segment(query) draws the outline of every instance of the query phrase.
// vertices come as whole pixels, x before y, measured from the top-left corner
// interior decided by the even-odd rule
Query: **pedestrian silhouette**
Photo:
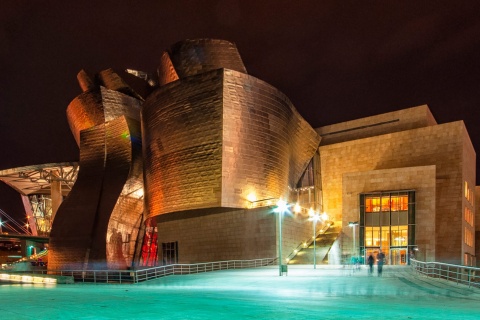
[[[382,276],[383,268],[384,263],[385,255],[382,251],[381,249],[377,255],[377,260],[378,272],[378,276]]]
[[[369,266],[369,275],[373,274],[373,270],[374,258],[372,254],[370,253],[369,257],[368,255],[367,261]]]

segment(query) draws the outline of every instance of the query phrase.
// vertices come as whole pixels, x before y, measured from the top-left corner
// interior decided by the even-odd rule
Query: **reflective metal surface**
[[[286,96],[265,82],[247,74],[240,57],[234,45],[225,41],[199,40],[179,43],[172,48],[171,60],[180,79],[166,84],[150,95],[145,102],[142,112],[143,141],[145,170],[146,210],[149,217],[173,212],[211,208],[249,208],[253,199],[288,198],[288,187],[294,187],[319,145],[320,137],[299,114]],[[237,70],[224,69],[229,66]]]
[[[103,268],[124,269],[135,261],[141,237],[138,233],[145,219],[168,213],[178,214],[188,210],[194,215],[203,210],[222,212],[230,211],[234,208],[251,208],[253,202],[289,196],[289,189],[296,185],[319,145],[320,137],[298,113],[287,97],[276,89],[263,81],[248,75],[235,45],[223,40],[200,39],[179,42],[162,54],[158,71],[159,88],[152,92],[158,82],[142,71],[131,70],[121,73],[108,69],[92,77],[82,70],[77,77],[83,92],[71,102],[67,109],[67,116],[71,129],[80,148],[80,167],[77,180],[67,199],[61,205],[54,220],[51,233],[49,267],[53,269]],[[142,127],[140,131],[140,111],[142,107]]]
[[[93,86],[86,81],[81,82],[81,88],[88,86],[87,90],[72,101],[67,110],[68,119],[74,135],[80,147],[80,167],[77,180],[72,190],[59,209],[53,223],[50,240],[49,267],[53,269],[84,268],[125,268],[132,263],[138,229],[143,219],[143,202],[141,144],[139,114],[141,99],[120,77],[111,70],[105,70],[99,77],[101,81]],[[130,94],[121,93],[115,90],[120,90]],[[108,85],[109,89],[102,85]]]

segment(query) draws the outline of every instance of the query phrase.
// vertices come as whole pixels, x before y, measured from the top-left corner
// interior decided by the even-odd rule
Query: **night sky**
[[[245,0],[159,1],[120,1],[8,0],[1,3],[0,18],[0,169],[33,164],[78,160],[78,150],[68,126],[65,111],[70,101],[81,92],[75,76],[83,68],[93,73],[109,68],[120,69],[130,68],[154,73],[162,52],[177,41],[196,38],[220,38],[236,43],[249,74],[266,81],[286,94],[306,120],[314,127],[331,124],[420,105],[428,104],[438,123],[464,120],[476,150],[480,150],[480,1],[386,1],[299,0],[295,1]]]

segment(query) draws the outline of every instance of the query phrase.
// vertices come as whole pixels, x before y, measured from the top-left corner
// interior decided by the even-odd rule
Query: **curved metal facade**
[[[199,50],[193,50],[191,42],[174,46],[172,58],[174,68],[181,62],[181,70],[176,70],[180,78],[161,87],[147,98],[142,110],[142,118],[146,197],[145,202],[148,218],[168,213],[209,208],[249,208],[252,195],[257,199],[288,197],[288,189],[296,184],[319,145],[320,137],[299,114],[286,96],[265,82],[244,73],[245,69],[234,46],[222,42],[212,50],[203,50],[201,56],[204,61],[215,61],[215,63],[198,64]],[[212,68],[221,66],[224,60],[241,71],[221,68],[212,70]],[[201,41],[193,44],[198,46]],[[213,51],[213,57],[208,56]]]
[[[168,83],[175,80],[222,68],[226,68],[238,71],[243,73],[247,73],[246,69],[236,47],[233,43],[224,40],[210,39],[196,39],[194,40],[187,40],[179,42],[173,45],[170,50],[162,55],[161,62],[158,71],[161,85]]]
[[[297,183],[319,145],[320,137],[299,114],[286,96],[265,82],[248,75],[235,45],[229,41],[201,39],[179,42],[161,56],[158,72],[158,89],[152,92],[154,80],[144,73],[133,71],[123,75],[108,69],[92,77],[82,70],[77,77],[83,92],[71,102],[67,109],[67,116],[71,129],[80,148],[80,169],[77,180],[68,197],[59,208],[51,232],[49,264],[50,268],[106,268],[123,269],[135,262],[138,255],[135,251],[142,239],[138,233],[147,218],[157,217],[158,230],[161,224],[160,216],[171,212],[174,220],[182,219],[182,213],[189,211],[189,217],[220,212],[222,221],[231,221],[222,213],[239,214],[234,209],[250,208],[253,196],[258,200],[288,197],[289,189]],[[262,237],[270,243],[268,251],[274,242],[274,235],[267,231]],[[258,215],[252,214],[250,224],[255,226]],[[257,252],[253,241],[246,252]],[[245,224],[231,227],[240,230],[247,228]],[[241,256],[236,250],[232,255]]]
[[[112,70],[102,72],[102,83],[95,83],[83,72],[79,73],[80,85],[86,91],[74,99],[67,109],[67,114],[71,129],[80,147],[80,168],[77,180],[70,193],[60,207],[53,223],[50,240],[49,266],[54,269],[59,268],[125,268],[132,263],[138,230],[143,220],[143,164],[141,156],[141,134],[139,116],[141,101],[136,94],[128,95],[99,85],[109,83],[112,88],[128,92],[133,91]]]

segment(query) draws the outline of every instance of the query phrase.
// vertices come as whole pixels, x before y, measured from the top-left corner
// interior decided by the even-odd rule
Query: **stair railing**
[[[302,249],[307,248],[313,243],[320,234],[324,234],[333,224],[333,221],[325,221],[321,229],[317,231],[314,237],[310,237],[306,240],[299,244],[286,258],[287,264],[299,253]]]

